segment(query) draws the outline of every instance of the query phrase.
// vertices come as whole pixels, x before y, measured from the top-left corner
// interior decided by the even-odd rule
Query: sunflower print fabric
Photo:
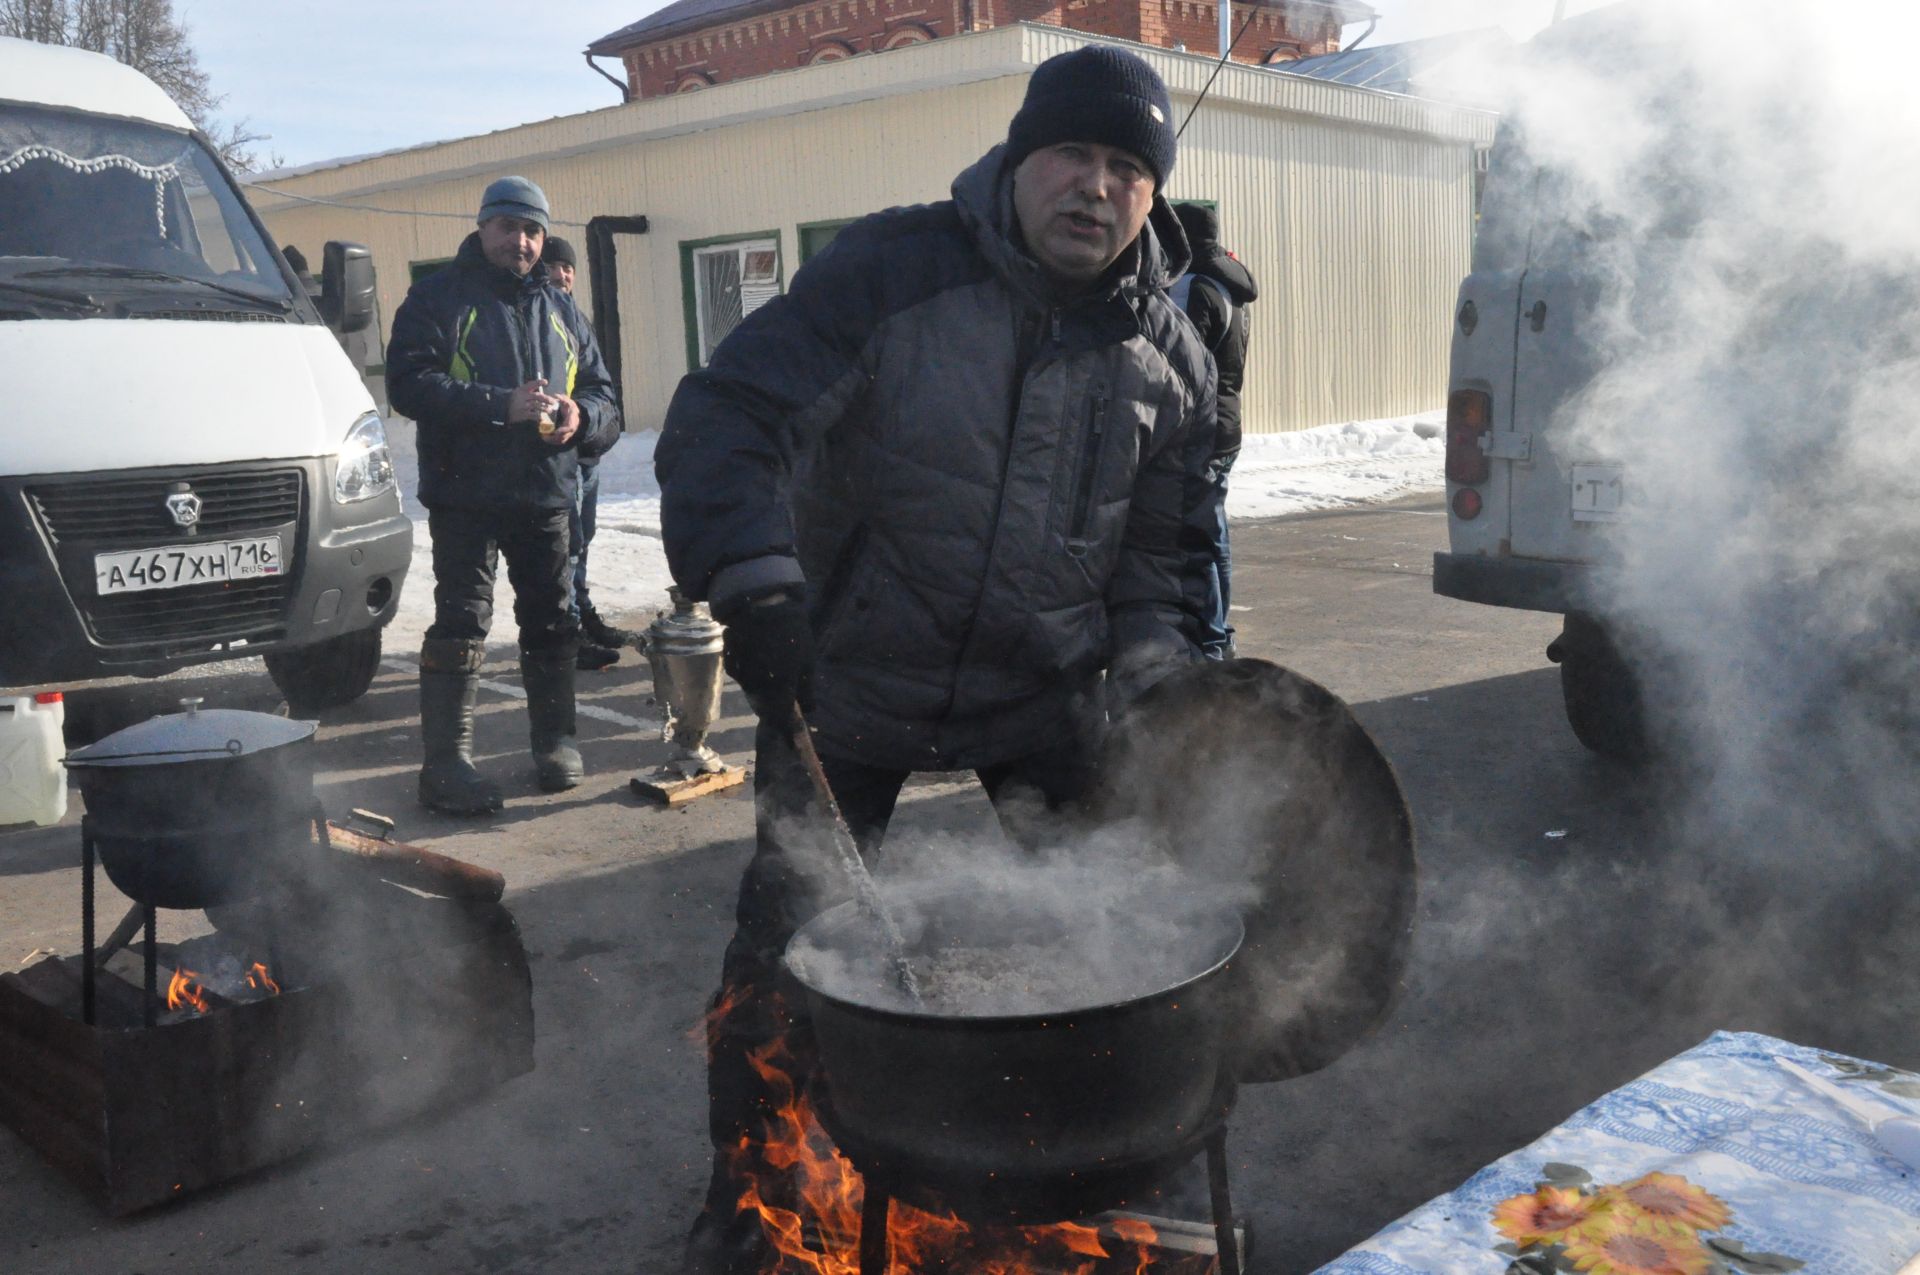
[[[1876,1113],[1920,1116],[1920,1076],[1750,1033],[1721,1033],[1600,1098],[1530,1145],[1484,1168],[1455,1190],[1414,1210],[1320,1270],[1320,1275],[1853,1275],[1893,1275],[1920,1252],[1920,1167],[1903,1163],[1873,1139],[1868,1121],[1813,1092],[1778,1062],[1782,1057],[1828,1080]]]

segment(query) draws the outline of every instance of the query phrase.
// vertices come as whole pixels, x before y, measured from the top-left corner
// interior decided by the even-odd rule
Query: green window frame
[[[802,223],[797,227],[800,262],[803,265],[827,246],[841,229],[853,223],[857,218],[840,219]]]
[[[412,261],[408,265],[410,285],[420,282],[424,278],[453,263],[456,257],[450,257]]]
[[[779,230],[769,230],[679,241],[688,368],[692,371],[704,366],[716,346],[746,316],[784,290],[783,249]],[[708,296],[708,282],[717,283],[724,291],[719,295]]]

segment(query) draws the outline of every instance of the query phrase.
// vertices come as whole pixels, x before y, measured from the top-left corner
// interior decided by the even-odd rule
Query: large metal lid
[[[1409,958],[1417,879],[1411,816],[1391,765],[1345,704],[1323,687],[1265,660],[1203,661],[1157,683],[1120,721],[1105,744],[1097,811],[1109,821],[1133,821],[1202,879],[1242,885],[1253,897],[1244,914],[1247,940],[1234,961],[1245,993],[1235,1071],[1242,1083],[1283,1080],[1324,1067],[1359,1042],[1389,1014]]]
[[[182,713],[158,716],[116,732],[67,755],[64,762],[69,768],[151,766],[249,756],[305,740],[315,735],[317,723],[246,710],[224,709],[199,710],[197,700],[190,700]]]

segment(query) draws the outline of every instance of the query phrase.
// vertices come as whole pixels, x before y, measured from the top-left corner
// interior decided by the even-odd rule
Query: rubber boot
[[[725,1154],[716,1154],[706,1199],[692,1226],[684,1248],[682,1268],[686,1275],[759,1275],[769,1268],[775,1255],[756,1211],[741,1212],[737,1206],[743,1185],[734,1179]]]
[[[485,815],[503,808],[502,790],[479,773],[472,763],[473,721],[479,671],[485,644],[475,641],[428,639],[423,642],[420,660],[421,721],[426,755],[419,777],[419,801],[432,810],[451,815]]]
[[[580,619],[582,633],[589,642],[597,646],[618,649],[631,647],[638,649],[645,639],[642,633],[610,625],[598,613],[590,604],[581,608]]]
[[[577,649],[575,665],[579,671],[598,671],[617,663],[620,658],[620,651],[611,647],[582,639]]]
[[[554,650],[522,653],[521,668],[528,699],[531,744],[539,788],[551,793],[576,787],[584,777],[584,764],[575,742],[575,647],[570,644]]]

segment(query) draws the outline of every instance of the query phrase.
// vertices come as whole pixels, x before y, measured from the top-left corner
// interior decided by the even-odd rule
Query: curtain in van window
[[[192,167],[193,145],[189,137],[154,127],[86,118],[28,107],[0,106],[0,180],[30,180],[38,198],[6,200],[19,214],[11,226],[0,225],[0,254],[44,255],[35,245],[117,216],[150,225],[156,235],[166,236],[169,219],[167,189]]]

